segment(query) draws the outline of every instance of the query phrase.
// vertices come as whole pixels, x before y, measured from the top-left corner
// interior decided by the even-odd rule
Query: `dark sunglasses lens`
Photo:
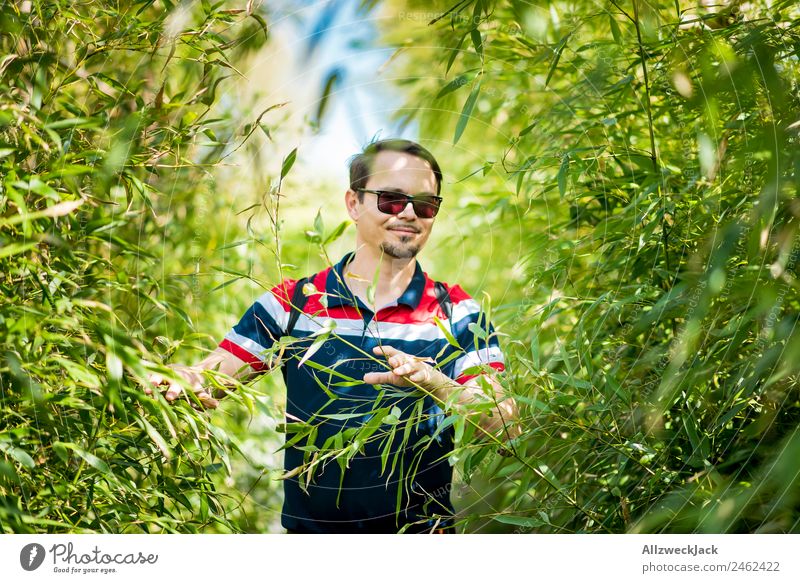
[[[421,218],[432,218],[437,214],[439,207],[439,203],[438,199],[431,197],[424,197],[414,201],[413,206],[416,215]]]
[[[378,197],[378,209],[382,212],[394,215],[401,213],[409,201],[404,194],[400,193],[381,191]]]
[[[405,208],[409,201],[409,197],[402,193],[381,191],[378,197],[378,209],[382,212],[394,215],[401,213]],[[422,197],[412,199],[413,208],[416,215],[421,218],[432,218],[437,214],[439,206],[439,202],[437,198],[433,197]]]

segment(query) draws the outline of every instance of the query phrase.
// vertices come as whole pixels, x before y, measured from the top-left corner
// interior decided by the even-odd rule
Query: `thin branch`
[[[623,8],[619,6],[615,0],[610,0],[611,4],[615,6],[624,16],[630,20],[635,24],[636,24],[636,22],[632,16],[626,12]]]

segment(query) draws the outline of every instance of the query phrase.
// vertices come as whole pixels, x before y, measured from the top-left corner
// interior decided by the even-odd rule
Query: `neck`
[[[408,286],[414,274],[416,266],[416,258],[398,259],[387,255],[379,250],[360,245],[345,270],[345,282],[350,289],[368,305],[367,296],[367,288],[371,286],[377,272],[377,284],[375,292],[375,304],[374,308],[378,308],[399,298]],[[356,277],[347,277],[348,272]]]

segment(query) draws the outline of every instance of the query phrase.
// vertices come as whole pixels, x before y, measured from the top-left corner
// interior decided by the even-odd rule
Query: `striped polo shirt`
[[[354,254],[350,252],[335,265],[313,275],[306,290],[307,300],[289,339],[286,335],[291,299],[298,280],[287,279],[258,298],[219,345],[261,372],[279,355],[287,390],[285,468],[292,476],[284,480],[283,527],[299,532],[395,532],[405,524],[408,532],[423,531],[439,520],[439,526],[447,525],[453,510],[449,497],[453,471],[447,459],[453,448],[453,428],[434,399],[416,388],[363,384],[364,373],[387,371],[384,356],[375,356],[371,349],[383,343],[408,354],[425,358],[449,377],[462,384],[490,367],[502,372],[505,363],[494,330],[477,303],[462,288],[445,284],[452,302],[451,320],[447,319],[435,295],[434,283],[417,263],[410,284],[397,300],[373,312],[345,285],[347,266]],[[332,452],[351,446],[334,460]],[[450,339],[433,319],[438,316]]]

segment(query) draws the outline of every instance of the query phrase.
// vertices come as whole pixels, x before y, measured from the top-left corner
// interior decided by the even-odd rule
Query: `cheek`
[[[382,218],[377,216],[370,212],[365,212],[362,216],[359,222],[362,227],[364,233],[368,235],[377,236],[381,234],[383,223],[384,222]]]

